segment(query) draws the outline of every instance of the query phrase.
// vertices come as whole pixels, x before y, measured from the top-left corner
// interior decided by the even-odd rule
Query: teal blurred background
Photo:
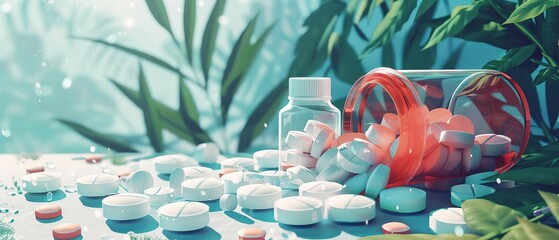
[[[141,151],[153,151],[146,130],[143,111],[131,102],[110,80],[117,82],[132,89],[138,89],[138,74],[140,60],[152,97],[173,109],[179,109],[178,77],[176,73],[117,49],[76,37],[85,37],[140,50],[181,68],[186,75],[202,79],[204,73],[190,67],[171,36],[154,18],[143,0],[71,0],[0,0],[0,130],[0,153],[89,152],[106,152],[107,148],[84,137],[56,119],[70,120],[106,134]],[[281,107],[288,101],[286,96],[269,94],[289,73],[289,68],[296,55],[295,46],[307,28],[303,24],[306,18],[321,5],[321,1],[282,0],[278,1],[228,0],[222,15],[218,19],[219,29],[208,79],[207,94],[197,89],[190,81],[186,81],[199,113],[199,125],[226,153],[239,151],[239,135],[253,111],[266,98],[279,98]],[[214,112],[219,112],[221,76],[237,39],[249,22],[258,13],[253,41],[271,25],[271,30],[231,102],[226,125],[222,126]],[[460,39],[447,39],[439,44],[434,68],[441,68],[454,52],[461,51],[454,67],[462,69],[482,68],[484,64],[503,55],[505,50],[477,42],[466,42]],[[263,124],[264,129],[243,152],[277,146],[277,108],[274,115]],[[193,48],[200,49],[206,22],[216,2],[212,0],[197,0]],[[171,28],[180,44],[184,41],[183,32],[184,1],[164,1]],[[344,99],[351,86],[324,64],[308,75],[333,77],[333,100]],[[164,129],[163,136],[166,151],[192,151],[196,143],[187,141]],[[364,70],[369,70],[382,65],[380,48],[361,60]],[[441,1],[435,12],[434,17],[447,15],[454,6],[471,3],[471,1]],[[406,35],[397,32],[392,41],[395,55],[401,56]],[[358,43],[359,36],[354,31],[347,37],[359,54],[367,42]],[[377,9],[369,24],[362,24],[371,32],[382,17],[381,10]],[[403,26],[402,31],[408,30],[412,25],[411,20]],[[402,69],[402,63],[395,63],[395,68]]]

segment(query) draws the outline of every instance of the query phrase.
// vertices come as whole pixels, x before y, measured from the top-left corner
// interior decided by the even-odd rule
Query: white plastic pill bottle
[[[289,79],[289,87],[288,104],[279,111],[279,138],[278,142],[280,152],[290,148],[286,143],[287,138],[289,131],[296,131],[303,132],[306,125],[309,120],[316,120],[329,126],[334,130],[336,137],[340,135],[341,131],[341,112],[331,102],[331,79],[322,77],[293,77]],[[280,159],[280,169],[285,163],[285,159]]]
[[[382,124],[383,117],[388,113],[392,116],[397,115],[399,140],[392,157],[389,187],[418,182],[464,176],[470,174],[465,168],[491,163],[488,167],[494,169],[473,169],[473,171],[492,170],[503,172],[509,169],[519,160],[527,145],[530,132],[530,117],[527,99],[517,82],[505,73],[491,70],[396,70],[388,68],[375,68],[356,81],[349,93],[343,109],[343,132],[365,132],[373,124]],[[441,110],[451,116],[461,115],[462,120],[466,117],[471,123],[465,124],[468,120],[458,121],[456,128],[469,128],[476,139],[466,138],[467,134],[454,135],[448,140],[480,145],[462,149],[454,149],[443,141],[432,136],[438,126],[442,130],[449,129],[449,122],[445,122],[433,124],[433,109]],[[442,146],[443,150],[431,154],[437,146]],[[493,138],[484,137],[479,135],[500,135]]]

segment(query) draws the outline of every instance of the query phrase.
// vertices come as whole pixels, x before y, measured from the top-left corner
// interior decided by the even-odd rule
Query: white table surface
[[[317,224],[306,226],[290,226],[276,223],[273,216],[273,209],[267,210],[252,211],[238,207],[235,211],[225,212],[221,210],[217,201],[207,203],[210,207],[210,225],[200,230],[189,232],[176,232],[164,231],[159,227],[156,208],[152,207],[150,215],[138,220],[126,221],[113,221],[105,219],[102,214],[101,202],[102,198],[91,198],[81,197],[76,193],[69,193],[61,190],[54,193],[52,202],[62,206],[62,217],[51,221],[38,221],[34,215],[34,208],[46,203],[46,194],[19,194],[15,196],[9,196],[4,186],[0,190],[0,201],[19,211],[19,214],[13,215],[14,221],[12,225],[15,230],[17,239],[53,239],[51,231],[53,227],[62,223],[72,223],[79,224],[82,228],[82,236],[76,239],[100,239],[104,237],[116,239],[125,239],[126,233],[130,231],[172,239],[238,239],[236,234],[239,229],[250,227],[258,227],[270,232],[278,233],[288,231],[294,232],[301,239],[355,239],[360,237],[381,234],[381,225],[386,222],[399,221],[410,225],[412,233],[432,233],[428,227],[428,213],[435,209],[451,206],[448,192],[428,191],[428,206],[426,210],[416,214],[398,214],[387,212],[376,206],[377,216],[373,220],[367,223],[353,224],[340,224],[325,220]],[[45,170],[63,173],[63,185],[71,184],[76,179],[85,175],[102,173],[104,169],[110,173],[115,174],[128,168],[142,168],[154,174],[155,186],[168,186],[168,177],[155,175],[153,163],[149,160],[143,160],[130,162],[126,165],[118,166],[112,165],[110,160],[104,160],[100,163],[94,164],[87,164],[84,159],[76,160],[81,154],[51,154],[43,155],[37,160],[18,161],[16,155],[6,154],[0,154],[0,180],[6,186],[13,186],[12,177],[15,176],[21,183],[21,178],[25,173],[26,167],[38,164],[48,164],[55,168]],[[284,196],[298,195],[296,191],[289,190],[284,190]],[[215,169],[219,169],[219,163],[210,165],[202,165]]]

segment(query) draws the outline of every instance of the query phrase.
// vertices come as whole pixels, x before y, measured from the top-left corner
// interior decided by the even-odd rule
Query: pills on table
[[[311,147],[310,155],[315,158],[319,158],[325,151],[331,147],[335,140],[334,135],[335,137],[334,132],[329,129],[323,129],[318,132],[318,133],[314,138]]]
[[[81,228],[79,225],[71,223],[65,223],[58,225],[52,229],[52,233],[54,238],[57,239],[70,239],[75,238],[81,235]]]
[[[159,224],[163,229],[171,231],[192,231],[204,228],[209,224],[210,219],[209,208],[206,204],[197,202],[190,202],[178,202],[172,203],[162,206],[157,210],[159,218]]]
[[[223,169],[228,168],[239,169],[247,171],[255,171],[255,165],[257,164],[256,160],[255,160],[251,158],[239,157],[235,157],[233,158],[229,158],[223,161],[222,160],[221,167]]]
[[[155,171],[160,174],[169,174],[176,168],[180,168],[190,166],[196,166],[197,162],[193,159],[184,155],[175,154],[171,155],[166,155],[160,156],[153,158],[153,160],[155,167]]]
[[[103,216],[110,220],[119,220],[123,221],[136,219],[144,217],[149,214],[150,210],[150,200],[148,196],[143,194],[129,193],[120,194],[109,196],[103,199],[102,202]]]
[[[382,230],[383,234],[409,234],[410,232],[410,227],[407,225],[403,223],[399,222],[389,222],[382,225]]]
[[[174,193],[172,194],[174,198],[178,198],[182,197],[181,186],[182,182],[187,179],[217,177],[215,172],[211,169],[206,167],[196,166],[192,166],[194,167],[177,168],[173,170],[170,176],[169,181],[169,186],[174,189]]]
[[[328,167],[337,164],[337,157],[338,151],[337,147],[333,147],[335,148],[331,148],[328,150],[318,158],[316,165],[316,170],[319,174],[321,172]]]
[[[366,140],[359,139],[355,139],[354,141],[348,143],[348,147],[358,158],[354,160],[360,160],[365,163],[369,164],[378,165],[381,161],[385,152],[370,142]]]
[[[306,153],[296,149],[290,149],[286,151],[286,162],[294,166],[298,165],[310,168],[314,168],[316,166],[317,160],[317,159],[313,157],[308,153]]]
[[[466,132],[455,130],[443,130],[440,134],[440,143],[447,146],[461,149],[468,148],[472,146],[474,142],[474,135]]]
[[[380,207],[385,210],[398,213],[413,213],[421,211],[426,208],[426,192],[420,189],[409,187],[395,187],[397,188],[392,188],[381,191],[379,199],[380,203]]]
[[[224,182],[224,189],[226,193],[236,194],[238,188],[245,185],[254,184],[264,183],[264,177],[258,173],[250,172],[234,172],[225,175],[221,178]]]
[[[265,240],[266,233],[267,232],[262,229],[258,228],[243,228],[245,229],[241,229],[237,232],[238,238],[240,240]]]
[[[369,127],[365,133],[365,134],[370,142],[375,145],[383,151],[387,151],[389,148],[392,142],[395,140],[396,136],[395,132],[391,129],[382,125],[373,123]]]
[[[326,124],[316,120],[308,120],[304,128],[304,132],[305,132],[312,136],[312,137],[316,137],[321,131],[325,131],[329,132],[334,133],[334,131],[331,127]]]
[[[285,141],[288,146],[293,149],[296,149],[302,152],[309,153],[311,152],[313,137],[310,135],[304,132],[296,131],[289,131]]]
[[[443,145],[439,144],[437,144],[435,148],[427,155],[423,157],[424,167],[424,173],[428,175],[435,174],[439,173],[443,168],[448,158],[449,150],[449,148]]]
[[[453,130],[458,130],[466,132],[472,134],[474,134],[475,130],[474,126],[471,120],[467,117],[463,115],[455,114],[457,115],[452,116],[447,122]]]
[[[390,174],[390,168],[383,164],[379,164],[373,171],[369,177],[366,187],[365,191],[365,195],[373,199],[375,199],[381,191],[385,188],[389,178]]]
[[[476,184],[459,184],[461,185],[456,185],[451,188],[451,194],[450,199],[451,203],[455,206],[460,207],[463,201],[470,199],[473,199],[485,196],[491,194],[495,192],[494,188],[482,185]]]
[[[260,168],[278,168],[278,164],[280,160],[284,160],[286,155],[285,151],[273,150],[260,150],[262,151],[258,151],[253,154],[253,158],[257,161]]]
[[[278,222],[282,224],[293,225],[308,225],[320,222],[322,219],[323,208],[323,204],[321,200],[311,197],[293,196],[295,197],[291,197],[283,198],[275,202],[274,207],[274,219]]]
[[[464,149],[462,152],[462,166],[463,172],[467,173],[471,173],[479,171],[481,168],[481,157],[482,159],[480,146],[478,143],[474,143],[471,148]]]
[[[182,191],[183,199],[191,201],[209,201],[219,199],[224,193],[224,184],[221,180],[213,178],[196,178],[185,180],[182,184]]]
[[[32,165],[34,166],[30,166],[26,168],[26,174],[29,174],[39,172],[44,172],[44,166],[42,165]]]
[[[505,154],[511,151],[511,139],[508,137],[503,135],[489,134],[483,134],[475,136],[475,140],[479,143],[481,148],[481,152],[483,156],[500,156]]]
[[[55,191],[60,189],[62,184],[61,181],[61,174],[57,172],[36,172],[38,173],[33,173],[22,176],[22,184],[23,190],[29,193],[43,193]]]
[[[131,193],[136,193],[143,194],[145,190],[154,186],[154,180],[152,174],[144,170],[138,170],[130,174],[126,180],[127,191]]]
[[[390,129],[395,133],[398,135],[400,126],[399,119],[398,115],[393,113],[385,113],[381,121],[381,125],[386,127]]]
[[[231,194],[227,193],[221,196],[219,200],[219,204],[222,210],[225,211],[234,211],[238,205],[238,200],[236,195],[235,194]]]
[[[90,197],[94,197],[107,196],[118,191],[119,185],[119,179],[117,176],[108,174],[98,174],[94,175],[89,175],[82,177],[77,180],[77,191],[81,196]]]
[[[86,158],[85,159],[86,163],[92,164],[99,163],[102,161],[102,156],[98,155],[88,155],[84,157]]]
[[[339,195],[333,196],[327,199],[324,204],[326,209],[328,219],[335,222],[354,223],[365,222],[370,220],[374,218],[376,214],[375,205],[375,201],[365,196],[360,195],[348,194]]]
[[[442,122],[445,123],[449,121],[452,116],[452,114],[448,109],[444,108],[436,108],[432,110],[427,114],[427,122],[430,123]]]
[[[323,201],[332,196],[341,194],[343,190],[343,186],[340,184],[335,182],[321,181],[313,181],[315,182],[310,182],[302,184],[299,188],[299,196],[311,197],[319,199]]]
[[[170,202],[172,198],[172,194],[176,191],[172,188],[168,187],[151,187],[153,188],[146,189],[144,192],[145,195],[149,196],[151,204],[165,204]]]
[[[44,204],[46,205],[42,205],[35,209],[35,217],[38,219],[49,219],[56,218],[62,215],[62,210],[60,205],[56,204]]]
[[[211,142],[208,143],[204,143],[197,145],[197,146],[193,155],[194,159],[200,162],[205,163],[215,163],[220,155],[220,151],[219,148],[215,143]]]
[[[476,232],[469,228],[464,219],[464,214],[462,208],[446,208],[437,210],[431,213],[429,217],[429,226],[435,234],[454,234],[457,230],[465,234],[475,234]]]
[[[348,177],[349,173],[349,172],[343,169],[336,165],[333,165],[328,167],[318,174],[316,180],[319,181],[328,181],[340,183],[344,182],[347,177]]]
[[[368,162],[365,162],[360,159],[353,152],[347,148],[347,143],[345,143],[338,147],[339,152],[338,153],[338,166],[347,171],[353,173],[357,173],[357,174],[366,172],[368,169],[370,165]]]
[[[263,209],[270,209],[274,207],[274,202],[280,199],[282,195],[282,191],[280,187],[274,185],[268,184],[253,184],[249,185],[243,186],[237,190],[238,206],[248,209],[254,209],[258,210]]]
[[[344,192],[352,194],[358,194],[364,191],[366,187],[366,186],[369,176],[367,173],[361,173],[350,178],[343,184]]]
[[[307,168],[303,166],[295,166],[293,167],[286,170],[286,171],[289,177],[289,179],[297,179],[304,183],[314,181],[316,180],[317,174]]]

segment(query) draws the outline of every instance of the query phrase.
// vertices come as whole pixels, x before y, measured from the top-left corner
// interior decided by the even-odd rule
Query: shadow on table
[[[285,230],[291,231],[295,233],[298,237],[302,238],[315,239],[320,239],[333,238],[341,234],[341,229],[331,222],[327,221],[322,221],[316,224],[301,226],[296,226],[283,224],[279,224],[279,227]]]
[[[47,193],[25,193],[25,197],[27,201],[32,202],[49,202],[47,199]],[[63,191],[59,190],[58,190],[50,192],[52,193],[52,202],[64,199],[66,196],[66,195]]]
[[[63,219],[63,216],[62,215],[55,218],[47,219],[42,219],[36,218],[38,222],[46,224],[49,223],[53,223],[59,221]]]
[[[200,165],[200,166],[209,168],[214,170],[218,170],[221,169],[221,165],[218,163],[201,163],[203,162],[199,163]]]
[[[379,224],[375,222],[375,218],[367,222],[357,223],[337,223],[325,220],[322,221],[328,222],[334,226],[342,231],[354,236],[361,237],[370,236],[375,234],[375,227]]]
[[[181,232],[165,230],[162,231],[163,235],[169,239],[202,239],[206,240],[215,239],[222,239],[222,236],[216,231],[212,228],[207,226],[203,228],[198,230],[192,231]]]
[[[251,225],[255,223],[255,221],[244,215],[237,212],[231,211],[224,211],[224,214],[229,217],[237,221],[238,222],[249,225]]]
[[[82,235],[79,236],[74,238],[68,239],[69,240],[80,240],[84,239]]]
[[[209,211],[211,212],[215,212],[220,211],[222,210],[219,204],[219,198],[218,200],[206,201],[201,202],[205,204],[209,207]]]
[[[125,221],[107,220],[105,222],[112,231],[115,232],[125,234],[131,231],[137,233],[143,233],[155,230],[159,226],[158,222],[151,216],[149,215],[139,219]]]
[[[276,222],[274,218],[274,210],[272,209],[258,210],[254,210],[250,209],[242,208],[241,211],[251,217],[262,221],[269,222]]]
[[[102,208],[102,200],[106,197],[88,197],[80,196],[79,199],[84,206],[92,208]]]
[[[165,181],[169,181],[170,177],[170,174],[157,174],[157,175],[160,179]]]

